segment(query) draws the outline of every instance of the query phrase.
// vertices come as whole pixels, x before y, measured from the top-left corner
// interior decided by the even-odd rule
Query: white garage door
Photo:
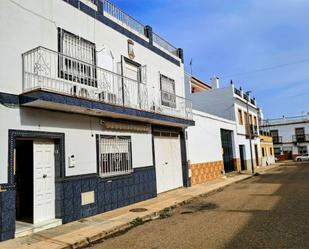
[[[157,189],[157,193],[161,193],[167,191],[183,186],[182,171],[181,155],[180,142],[179,135],[178,137],[174,137],[154,136],[155,158],[156,169]]]

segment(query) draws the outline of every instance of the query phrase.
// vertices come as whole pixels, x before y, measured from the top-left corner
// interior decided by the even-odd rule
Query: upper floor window
[[[163,75],[160,75],[161,94],[161,104],[172,108],[176,108],[176,95],[175,84],[175,80],[169,78]]]
[[[271,130],[270,132],[272,137],[275,138],[273,137],[278,137],[279,135],[279,134],[278,130]]]
[[[242,125],[243,125],[243,117],[242,110],[240,109],[238,109],[238,116],[239,124]]]
[[[257,118],[258,117],[254,116],[254,125],[257,126]]]
[[[244,112],[244,123],[247,124],[248,120],[247,112]]]
[[[298,136],[302,136],[306,133],[305,132],[304,128],[295,128],[295,134]]]
[[[97,135],[97,139],[98,167],[100,177],[106,177],[125,174],[131,173],[133,171],[132,166],[131,138],[132,137],[126,136],[117,136]]]
[[[88,41],[78,36],[59,28],[58,31],[58,49],[60,54],[59,57],[59,77],[67,80],[86,85],[90,86],[97,87],[96,55],[95,44]]]

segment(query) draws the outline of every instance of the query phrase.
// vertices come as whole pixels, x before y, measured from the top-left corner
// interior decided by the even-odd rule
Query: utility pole
[[[246,94],[248,97],[246,100],[247,116],[247,131],[249,131],[249,139],[250,149],[251,163],[252,175],[254,175],[254,167],[253,160],[252,143],[252,136],[251,129],[249,121],[249,93],[250,95],[251,91],[247,91],[249,92],[246,92]]]

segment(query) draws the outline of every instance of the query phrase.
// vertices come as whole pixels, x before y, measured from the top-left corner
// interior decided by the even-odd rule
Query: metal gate
[[[221,129],[221,138],[223,154],[224,168],[225,172],[230,172],[235,170],[234,164],[233,151],[232,135],[232,131]]]

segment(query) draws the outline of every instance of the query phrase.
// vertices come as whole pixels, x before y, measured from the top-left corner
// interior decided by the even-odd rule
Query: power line
[[[302,64],[308,62],[309,62],[309,58],[307,59],[305,59],[289,63],[277,65],[275,66],[267,67],[254,70],[241,73],[232,74],[232,75],[223,76],[220,78],[229,78],[237,76],[250,74],[257,73],[261,72],[268,71],[280,68],[286,67],[291,65]]]

